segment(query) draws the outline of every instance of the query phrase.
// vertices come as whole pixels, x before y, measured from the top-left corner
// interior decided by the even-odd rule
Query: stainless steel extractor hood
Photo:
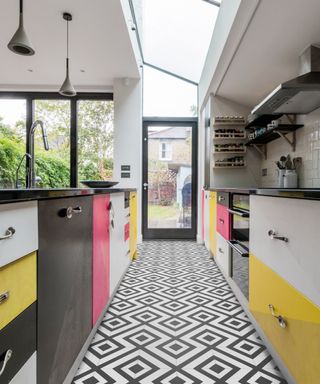
[[[307,114],[320,107],[320,46],[310,45],[300,57],[300,74],[299,76],[280,85],[271,93],[258,105],[252,110],[252,114],[258,115],[269,114]]]

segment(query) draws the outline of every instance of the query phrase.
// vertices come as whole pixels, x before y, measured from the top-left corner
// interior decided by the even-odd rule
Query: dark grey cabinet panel
[[[36,349],[36,303],[34,303],[24,311],[4,328],[0,331],[0,370],[2,369],[7,352],[11,350],[12,354],[6,365],[4,371],[0,377],[0,384],[7,384],[23,366]]]
[[[38,382],[49,384],[62,384],[75,359],[80,351],[91,330],[92,308],[92,197],[79,197],[51,200],[39,201],[39,239],[38,272],[38,360],[37,368]],[[72,218],[66,218],[69,213]]]

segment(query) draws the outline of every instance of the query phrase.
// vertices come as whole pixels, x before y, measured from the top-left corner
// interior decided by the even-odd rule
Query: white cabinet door
[[[210,193],[209,191],[205,191],[204,194],[204,242],[207,249],[208,250],[210,250],[210,208],[209,204],[210,198]]]
[[[299,199],[267,197],[261,196],[250,196],[250,252],[283,278],[312,301],[320,306],[320,254],[319,250],[320,208],[320,202]],[[268,234],[269,230],[274,230],[278,236],[289,238],[287,242],[277,239],[272,239]]]
[[[37,201],[30,201],[32,202],[13,203],[0,205],[0,267],[12,262],[38,249],[38,224]]]
[[[36,362],[37,364],[36,351],[28,360],[10,382],[9,384],[37,384],[36,371]]]
[[[112,295],[120,280],[130,263],[129,241],[125,242],[125,225],[128,221],[128,210],[124,208],[124,193],[116,193],[114,194],[110,194],[111,207],[110,214],[110,295]]]
[[[215,260],[217,264],[225,276],[230,276],[230,265],[231,267],[230,260],[230,247],[226,240],[217,232],[217,250]]]

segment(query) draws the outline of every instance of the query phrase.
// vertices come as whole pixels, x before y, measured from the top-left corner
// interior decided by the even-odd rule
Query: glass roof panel
[[[143,116],[162,117],[195,117],[197,113],[197,86],[194,85],[154,69],[146,65],[144,67]]]
[[[219,8],[211,4],[207,1],[199,0],[140,0],[143,17],[143,23],[139,31],[141,38],[145,63],[148,63],[172,73],[195,82],[199,82],[212,35]],[[138,10],[137,4],[139,0],[134,2],[135,11]]]

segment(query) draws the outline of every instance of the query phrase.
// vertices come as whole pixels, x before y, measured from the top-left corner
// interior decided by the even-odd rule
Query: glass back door
[[[150,120],[144,122],[144,156],[143,163],[144,167],[143,188],[143,235],[145,239],[169,238],[187,238],[194,239],[196,235],[196,155],[197,124],[195,119],[181,121],[173,120],[159,119],[154,121]]]

